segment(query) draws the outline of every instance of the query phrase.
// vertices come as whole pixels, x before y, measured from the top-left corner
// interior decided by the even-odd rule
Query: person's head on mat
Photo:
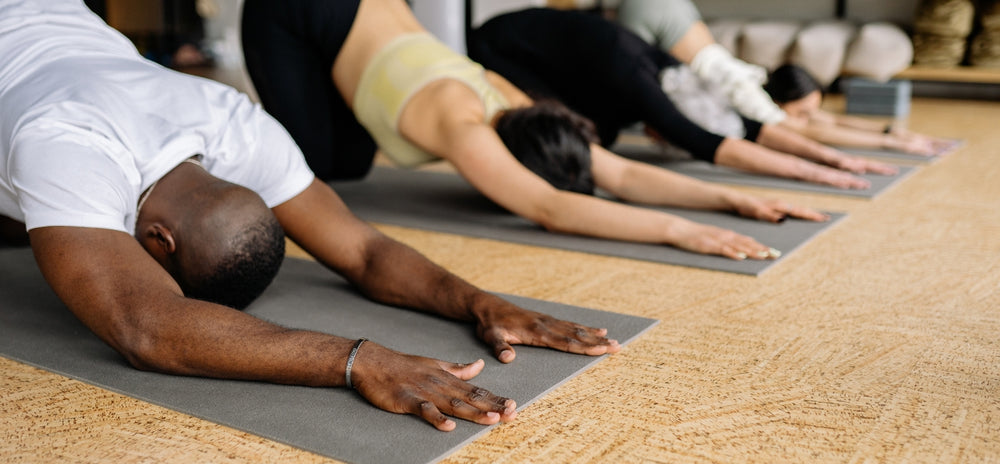
[[[618,156],[598,144],[588,123],[559,105],[537,102],[529,93],[553,97],[540,89],[521,90],[498,69],[490,69],[453,50],[426,31],[403,0],[366,0],[334,3],[350,11],[334,11],[329,1],[305,1],[295,20],[283,13],[277,3],[264,0],[245,1],[242,29],[294,34],[303,18],[324,28],[316,37],[351,37],[333,44],[312,37],[294,44],[274,40],[266,34],[243,35],[247,68],[265,108],[283,122],[291,135],[320,148],[304,153],[322,179],[353,179],[356,163],[370,164],[376,148],[397,165],[408,168],[442,160],[449,162],[464,179],[495,203],[549,231],[627,241],[671,245],[691,251],[740,259],[771,259],[777,254],[751,237],[691,221],[658,210],[635,207],[629,203],[735,211],[757,219],[774,221],[789,215],[816,220],[826,219],[822,214],[775,200],[756,198],[691,179],[652,165]],[[335,53],[331,79],[339,93],[330,99],[315,97],[329,92],[330,82],[309,79],[289,80],[287,76],[314,76],[314,70],[331,66],[326,60],[301,58],[327,56]],[[347,155],[340,147],[328,147],[332,140],[364,140],[369,148],[364,157]],[[592,193],[596,187],[623,201],[576,193]],[[317,121],[346,121],[342,124],[316,125]],[[580,107],[562,100],[568,108]]]
[[[134,368],[161,373],[319,387],[350,387],[379,409],[416,415],[442,431],[454,430],[457,419],[488,425],[516,418],[516,402],[469,383],[487,366],[481,358],[446,361],[401,353],[372,341],[335,335],[342,327],[333,324],[320,330],[282,326],[243,311],[276,277],[285,255],[286,236],[329,271],[336,272],[373,302],[421,311],[457,321],[456,330],[472,330],[500,363],[514,362],[517,345],[529,345],[594,356],[617,352],[621,346],[604,329],[588,327],[520,307],[472,285],[355,216],[330,186],[317,178],[291,133],[245,95],[220,83],[151,65],[130,43],[78,0],[16,0],[4,3],[4,15],[25,20],[0,23],[0,76],[0,98],[7,118],[19,124],[0,126],[0,245],[24,243],[25,234],[41,274],[70,312]],[[323,10],[350,9],[350,2],[322,2]],[[372,0],[370,12],[381,13],[387,0]],[[348,151],[353,141],[337,138],[336,148]],[[380,30],[387,21],[377,17],[372,23]],[[67,41],[80,45],[66,50]],[[333,298],[331,306],[346,304]]]
[[[224,305],[237,309],[244,309],[265,290],[279,270],[285,251],[284,231],[272,212],[258,195],[247,188],[216,178],[194,164],[182,163],[149,189],[138,210],[135,236],[146,251],[173,277],[187,297]]]
[[[790,118],[801,119],[807,119],[813,114],[820,109],[823,97],[823,87],[803,68],[790,64],[786,64],[779,67],[772,72],[764,88],[775,102],[783,109]]]
[[[506,147],[527,168],[558,189],[585,194],[593,194],[595,186],[591,168],[591,144],[599,141],[592,122],[555,100],[538,100],[533,105],[504,111],[496,122],[496,131]]]

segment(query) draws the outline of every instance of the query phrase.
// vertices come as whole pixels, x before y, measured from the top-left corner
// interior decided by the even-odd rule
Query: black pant
[[[612,145],[621,129],[642,122],[668,140],[690,152],[696,158],[711,161],[724,138],[702,128],[688,119],[662,90],[659,75],[663,68],[680,65],[675,58],[650,45],[631,32],[598,16],[579,12],[543,8],[517,11],[492,18],[470,34],[467,42],[470,58],[495,71],[529,94],[557,99],[594,122],[603,145]],[[748,137],[756,138],[760,124],[744,119]]]
[[[362,178],[370,171],[376,148],[375,142],[360,124],[332,81],[332,67],[354,20],[360,0],[281,0],[246,0],[243,8],[242,27],[242,42],[247,69],[265,109],[283,124],[303,152],[310,167],[318,177],[325,180]]]

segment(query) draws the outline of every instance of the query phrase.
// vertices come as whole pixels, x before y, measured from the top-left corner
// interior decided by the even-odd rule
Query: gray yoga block
[[[846,112],[853,114],[862,114],[904,117],[909,114],[912,89],[912,83],[907,80],[892,80],[884,83],[856,77],[846,79],[841,83],[846,99]]]

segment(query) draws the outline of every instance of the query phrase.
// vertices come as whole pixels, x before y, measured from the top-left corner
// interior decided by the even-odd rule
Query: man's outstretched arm
[[[32,248],[43,275],[60,298],[81,321],[137,368],[174,374],[263,381],[312,386],[344,386],[347,359],[354,341],[317,332],[287,329],[224,306],[186,298],[169,274],[128,234],[111,230],[71,227],[45,227],[30,231]],[[479,373],[485,363],[456,364],[399,353],[373,343],[364,343],[357,352],[351,382],[369,401],[385,410],[418,415],[443,431],[456,427],[446,415],[486,424],[514,418],[515,403],[465,382]]]
[[[574,353],[593,355],[617,352],[620,348],[616,341],[605,338],[606,330],[590,328],[523,309],[475,287],[430,261],[413,249],[387,237],[353,215],[330,187],[317,180],[302,193],[273,209],[289,237],[324,264],[345,276],[371,298],[389,304],[406,307],[476,324],[478,336],[493,348],[495,355],[503,362],[510,362],[516,357],[511,344],[524,344],[549,347]]]

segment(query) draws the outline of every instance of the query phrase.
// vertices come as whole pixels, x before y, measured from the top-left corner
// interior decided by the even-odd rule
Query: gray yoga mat
[[[700,161],[676,161],[661,165],[675,172],[711,182],[799,191],[873,199],[910,175],[917,168],[910,166],[898,166],[899,172],[893,175],[862,174],[858,176],[867,180],[872,184],[868,189],[844,189],[801,181],[783,178],[748,173],[729,168]]]
[[[667,152],[655,145],[617,144],[611,150],[616,153],[626,157],[656,165],[707,182],[798,191],[873,199],[910,175],[917,168],[910,166],[898,166],[899,172],[895,175],[888,176],[873,174],[862,174],[857,176],[868,180],[872,185],[867,189],[859,190],[844,189],[785,178],[750,173],[689,158],[679,158],[675,152]]]
[[[304,387],[166,375],[140,371],[129,367],[121,356],[97,338],[71,314],[48,287],[34,263],[30,249],[0,249],[0,355],[172,409],[336,459],[358,463],[421,463],[438,461],[492,428],[459,420],[455,431],[441,433],[419,418],[380,411],[351,390]],[[246,311],[251,314],[287,327],[312,329],[352,338],[366,337],[397,350],[457,362],[485,359],[487,367],[472,383],[516,400],[520,409],[603,359],[523,346],[516,347],[517,359],[507,366],[495,361],[490,350],[475,338],[471,326],[423,314],[377,304],[361,297],[344,281],[315,262],[289,258],[267,292]],[[607,327],[610,336],[625,345],[658,322],[650,319],[511,296],[504,297],[524,307],[595,327]],[[614,379],[608,379],[608,388],[614,388]]]
[[[699,222],[734,230],[752,237],[783,252],[783,256],[776,260],[737,260],[694,253],[668,246],[620,241],[547,232],[540,227],[501,208],[476,191],[470,184],[456,174],[386,168],[375,168],[364,180],[331,183],[353,212],[367,221],[538,246],[563,249],[750,275],[758,275],[773,266],[809,240],[841,219],[844,214],[833,214],[830,221],[820,223],[790,219],[780,224],[776,224],[744,218],[726,213],[667,208],[658,209]]]
[[[873,149],[842,147],[836,147],[840,150],[846,153],[860,156],[922,162],[934,162],[952,153],[960,148],[964,145],[964,140],[955,139],[951,139],[948,144],[935,153],[930,156],[924,156],[888,149]]]

